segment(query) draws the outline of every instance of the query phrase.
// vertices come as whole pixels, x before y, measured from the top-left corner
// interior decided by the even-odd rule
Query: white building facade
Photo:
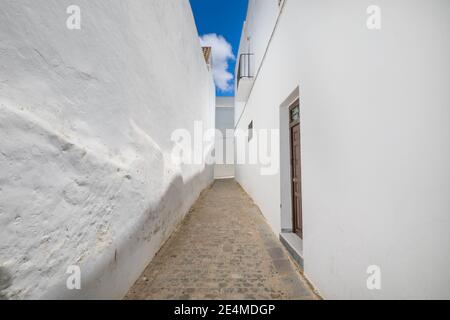
[[[274,174],[261,174],[262,164],[236,164],[236,179],[252,197],[275,232],[280,235],[303,264],[305,275],[324,298],[339,299],[450,298],[450,90],[450,39],[446,31],[450,29],[450,2],[445,0],[379,0],[374,7],[371,1],[250,0],[247,18],[243,31],[236,70],[235,128],[257,136],[260,130],[272,130],[280,132],[272,151],[277,153],[280,169]],[[247,150],[256,150],[257,139],[249,139]]]

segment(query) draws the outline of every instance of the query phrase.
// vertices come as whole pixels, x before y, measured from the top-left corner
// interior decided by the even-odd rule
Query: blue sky
[[[230,72],[234,77],[235,61],[231,55],[237,56],[242,28],[246,15],[248,0],[190,0],[197,26],[199,36],[210,35],[202,39],[204,45],[211,45],[216,48],[214,57],[214,50],[213,52],[214,74],[216,82],[217,96],[230,96],[234,95],[233,85],[234,79],[230,80]],[[231,45],[231,48],[227,45]]]

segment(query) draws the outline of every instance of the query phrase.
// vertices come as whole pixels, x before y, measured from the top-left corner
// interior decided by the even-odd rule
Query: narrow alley
[[[265,221],[257,206],[234,180],[217,180],[212,187],[204,192],[193,207],[183,223],[163,247],[130,290],[125,299],[225,299],[229,300],[246,299],[317,299],[307,283]]]

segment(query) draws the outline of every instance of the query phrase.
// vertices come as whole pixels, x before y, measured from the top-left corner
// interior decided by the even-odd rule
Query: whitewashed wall
[[[268,53],[238,127],[244,129],[252,119],[256,129],[279,128],[283,105],[298,88],[301,102],[302,137],[304,241],[303,246],[306,275],[325,298],[450,298],[450,169],[450,63],[448,58],[450,54],[450,2],[446,0],[381,0],[376,3],[382,8],[382,30],[368,31],[366,8],[374,2],[363,0],[331,1],[287,0]],[[261,176],[258,165],[236,167],[236,179],[252,196],[275,231],[279,233],[286,221],[282,221],[280,205],[283,201],[281,175]],[[369,291],[366,286],[366,268],[371,265],[380,265],[382,273],[382,291]]]
[[[278,15],[280,11],[279,0],[248,0],[248,13],[243,28],[239,47],[238,60],[236,64],[235,71],[236,75],[239,67],[239,57],[243,54],[254,54],[250,59],[250,74],[255,75],[260,66],[266,51],[267,45],[271,37]],[[235,106],[235,121],[237,121],[243,109],[244,105],[241,101],[236,101]]]
[[[246,20],[246,24],[247,30],[246,34],[248,38],[248,47],[249,53],[254,53],[254,69],[257,70],[261,63],[267,47],[267,44],[272,34],[275,23],[279,13],[279,9],[278,0],[249,0],[248,12],[248,16]]]
[[[2,0],[0,14],[0,245],[1,296],[12,299],[41,298],[121,298],[184,216],[201,191],[212,182],[213,168],[202,165],[177,167],[171,161],[171,131],[180,128],[193,129],[195,120],[203,121],[205,129],[214,127],[214,85],[203,58],[190,6],[188,0],[126,1],[119,0],[75,1],[81,8],[82,23],[81,30],[67,30],[66,25],[66,9],[74,1],[56,0]],[[65,284],[68,265],[80,265],[82,273],[82,291],[67,291]]]

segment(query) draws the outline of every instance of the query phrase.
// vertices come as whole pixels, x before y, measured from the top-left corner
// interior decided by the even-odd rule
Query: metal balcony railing
[[[246,78],[250,78],[250,79],[254,77],[252,73],[252,58],[254,54],[248,53],[244,53],[246,54],[241,54],[239,58],[239,62],[237,80],[238,81],[237,85],[239,88],[239,83],[241,79]]]

